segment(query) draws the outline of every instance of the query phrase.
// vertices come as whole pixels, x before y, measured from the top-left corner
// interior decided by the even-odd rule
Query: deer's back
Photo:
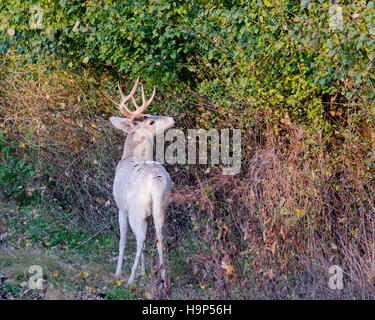
[[[119,209],[125,211],[132,205],[139,207],[140,206],[147,208],[148,214],[150,214],[151,210],[152,193],[158,192],[163,197],[163,201],[167,202],[172,185],[172,181],[169,174],[160,163],[153,161],[126,159],[119,162],[116,168],[116,172],[114,181],[113,192],[115,200]]]

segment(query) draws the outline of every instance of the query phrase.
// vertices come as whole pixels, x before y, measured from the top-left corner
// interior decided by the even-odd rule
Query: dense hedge
[[[332,17],[337,7],[324,1],[254,1],[238,4],[234,1],[141,1],[45,1],[0,0],[1,15],[0,52],[2,56],[12,48],[29,57],[30,63],[46,55],[55,57],[55,62],[62,68],[75,68],[78,64],[87,65],[96,69],[108,67],[127,77],[140,75],[148,81],[162,83],[165,87],[189,85],[219,104],[238,117],[240,124],[248,118],[243,112],[259,107],[269,111],[274,117],[287,115],[302,120],[310,119],[316,125],[327,125],[324,113],[346,117],[346,109],[359,100],[367,107],[374,98],[374,53],[375,49],[374,2],[356,1],[341,5],[342,25],[338,19],[338,29],[332,23]],[[367,121],[372,122],[374,111],[366,108]],[[323,106],[328,102],[338,102],[329,110]],[[350,124],[363,121],[363,113]]]

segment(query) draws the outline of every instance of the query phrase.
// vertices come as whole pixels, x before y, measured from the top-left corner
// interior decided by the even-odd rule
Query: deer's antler
[[[119,83],[118,86],[120,93],[121,97],[121,101],[119,104],[112,100],[111,101],[117,105],[124,116],[132,120],[133,120],[138,116],[143,113],[153,100],[156,92],[156,89],[154,85],[154,87],[152,95],[149,100],[146,101],[145,98],[143,86],[141,83],[142,105],[138,106],[135,100],[134,95],[137,89],[139,82],[139,77],[138,77],[134,86],[129,95],[125,96],[122,91],[122,90]],[[131,99],[136,109],[135,111],[130,111],[125,104],[130,100]]]

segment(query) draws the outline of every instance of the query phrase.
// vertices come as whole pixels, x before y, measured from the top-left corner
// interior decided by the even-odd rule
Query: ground
[[[118,237],[116,231],[107,231],[95,236],[79,228],[68,220],[67,213],[52,205],[31,204],[26,206],[18,206],[14,204],[2,204],[0,252],[0,299],[137,299],[153,299],[158,298],[157,282],[156,275],[152,272],[151,263],[157,263],[157,254],[153,247],[152,238],[148,240],[146,278],[139,277],[133,286],[127,286],[126,282],[133,263],[135,252],[135,239],[130,231],[123,266],[123,275],[120,281],[116,281],[114,275],[118,252]],[[178,243],[178,246],[168,245],[166,251],[167,268],[171,282],[170,299],[209,299],[211,290],[209,285],[202,283],[192,275],[185,258],[189,256],[188,252],[191,248],[189,241]],[[40,288],[32,289],[29,282],[41,276]],[[35,268],[29,268],[33,266],[41,266],[40,272]],[[118,226],[114,222],[114,229]]]

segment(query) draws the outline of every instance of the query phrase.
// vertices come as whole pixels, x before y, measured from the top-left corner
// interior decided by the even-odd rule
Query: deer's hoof
[[[119,280],[121,277],[121,273],[116,273],[115,276],[116,280]]]

